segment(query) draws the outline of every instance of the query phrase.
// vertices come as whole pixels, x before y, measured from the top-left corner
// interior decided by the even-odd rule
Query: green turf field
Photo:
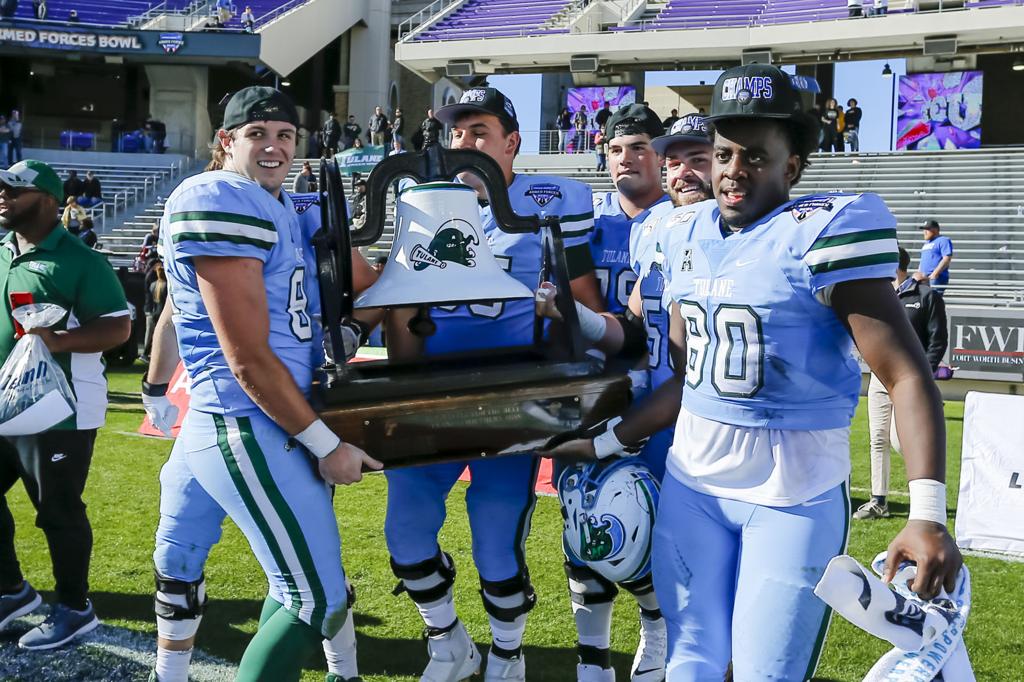
[[[153,636],[151,553],[158,509],[158,471],[171,447],[169,441],[133,436],[142,416],[138,395],[139,371],[111,373],[112,405],[97,444],[86,496],[96,538],[91,575],[94,602],[104,623]],[[372,476],[359,485],[338,491],[335,503],[342,530],[346,570],[359,592],[355,615],[359,637],[360,667],[365,680],[416,680],[425,662],[425,646],[421,639],[422,625],[408,597],[390,595],[395,582],[390,572],[382,534],[386,491],[383,476]],[[537,608],[531,613],[525,643],[530,681],[574,680],[574,630],[565,586],[559,538],[561,524],[555,499],[541,498],[538,504],[528,545],[528,559],[538,596]],[[966,637],[978,680],[1017,682],[1024,678],[1023,617],[1020,604],[1024,564],[969,557],[975,601]],[[266,582],[239,531],[228,523],[221,543],[214,549],[206,571],[211,601],[199,635],[199,648],[214,656],[236,663],[255,628]],[[455,557],[460,574],[456,590],[459,612],[477,643],[489,642],[488,623],[477,592],[479,585],[471,562],[468,527],[464,512],[464,487],[460,483],[450,497],[450,518],[442,536],[442,546]],[[836,618],[832,626],[818,675],[822,679],[859,681],[888,646]],[[39,590],[53,589],[44,537],[33,525],[32,509],[19,486],[7,496],[18,524],[18,550],[25,574]],[[894,519],[853,523],[850,552],[864,563],[884,548],[905,520],[907,497],[896,493],[890,503]],[[636,604],[626,595],[620,597],[613,633],[614,660],[620,681],[626,679],[637,639]],[[866,415],[859,410],[852,432],[854,506],[866,500],[869,475]],[[950,523],[955,514],[963,403],[946,403],[949,452]],[[894,457],[893,491],[906,491],[900,458]],[[323,680],[324,662],[312,660],[303,680]],[[0,680],[58,679],[52,675],[10,676],[0,663]],[[108,679],[99,673],[59,679]],[[2,657],[28,655],[6,648]]]

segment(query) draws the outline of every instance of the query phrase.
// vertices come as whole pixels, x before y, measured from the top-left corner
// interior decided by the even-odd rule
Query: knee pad
[[[190,639],[195,636],[208,601],[206,596],[205,579],[202,574],[198,581],[188,582],[167,578],[154,571],[156,588],[154,607],[157,619],[158,633],[161,638],[177,641]]]
[[[615,584],[586,566],[579,566],[566,561],[564,566],[567,577],[571,601],[575,604],[582,605],[592,605],[612,602],[618,594],[618,589]]]
[[[498,621],[511,623],[529,612],[535,606],[536,596],[527,571],[521,573],[504,581],[490,581],[480,578],[481,588],[480,592],[485,610],[490,617]]]
[[[456,572],[454,561],[447,553],[439,552],[435,557],[417,564],[401,565],[391,559],[392,572],[400,580],[392,593],[397,596],[403,592],[407,593],[416,604],[422,605],[434,603],[450,596],[450,591],[455,582]]]

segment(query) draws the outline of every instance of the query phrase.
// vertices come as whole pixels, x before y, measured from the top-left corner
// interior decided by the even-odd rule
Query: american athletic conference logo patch
[[[559,186],[553,183],[532,184],[524,193],[525,196],[530,196],[539,206],[543,207],[556,198],[562,198],[562,194]]]
[[[301,215],[307,211],[312,206],[319,205],[319,197],[316,195],[310,195],[306,196],[292,196],[291,198],[296,213]]]

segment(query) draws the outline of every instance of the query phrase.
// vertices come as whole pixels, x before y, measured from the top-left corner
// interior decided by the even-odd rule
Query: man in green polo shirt
[[[25,160],[0,173],[0,228],[10,231],[0,241],[0,363],[8,359],[18,337],[11,309],[27,303],[54,303],[69,313],[54,327],[30,331],[42,338],[64,372],[76,398],[76,413],[51,429],[34,435],[0,437],[0,629],[38,607],[42,600],[21,573],[14,546],[15,526],[6,501],[6,493],[20,478],[37,512],[36,523],[48,540],[56,586],[56,601],[47,620],[21,637],[19,646],[26,649],[53,649],[95,628],[100,623],[87,596],[92,533],[82,498],[97,430],[104,423],[107,400],[102,352],[125,342],[130,334],[130,318],[123,290],[106,259],[61,228],[56,212],[63,203],[63,187],[56,173],[41,161]]]

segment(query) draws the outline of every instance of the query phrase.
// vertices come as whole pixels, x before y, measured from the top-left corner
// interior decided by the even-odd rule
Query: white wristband
[[[589,343],[597,343],[604,337],[606,329],[605,317],[593,311],[577,301],[575,304],[580,325],[582,335]]]
[[[317,419],[301,432],[294,436],[295,440],[302,444],[309,452],[319,459],[323,459],[343,443],[340,438],[327,426],[323,420]]]
[[[938,481],[927,479],[918,479],[909,481],[910,504],[909,519],[930,521],[945,526],[947,520],[946,497],[946,485]]]
[[[600,460],[623,451],[625,447],[620,441],[614,431],[614,427],[622,422],[622,417],[619,416],[612,419],[607,423],[605,431],[594,438],[593,443],[596,457]]]

